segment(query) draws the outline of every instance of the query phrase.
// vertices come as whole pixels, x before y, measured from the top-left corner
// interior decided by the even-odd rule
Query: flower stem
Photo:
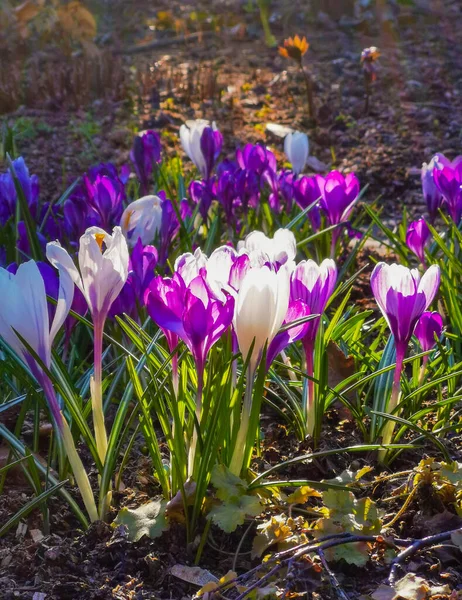
[[[102,463],[104,464],[106,457],[108,443],[104,417],[102,398],[102,351],[103,339],[104,319],[99,316],[94,319],[94,377],[91,378],[90,385],[94,426],[97,450]]]
[[[314,383],[313,379],[314,373],[314,345],[312,339],[308,340],[304,340],[303,346],[304,344],[306,367],[306,372],[307,376],[304,381],[302,405],[303,413],[305,417],[306,433],[312,436],[314,431],[315,423],[315,406]]]
[[[400,391],[400,382],[407,345],[400,343],[396,345],[396,362],[391,396],[387,408],[388,413],[393,413],[399,401]],[[390,444],[392,439],[395,426],[395,422],[391,420],[388,420],[383,429],[382,440],[382,444]],[[387,454],[387,449],[381,449],[378,454],[379,462],[384,462]]]
[[[198,437],[198,428],[200,428],[200,423],[202,408],[203,386],[203,367],[198,365],[198,380],[195,413],[196,418],[193,426],[193,430],[188,459],[188,477],[192,477],[194,470],[194,465],[196,457],[196,452]]]
[[[240,425],[230,465],[230,471],[235,475],[239,476],[242,470],[244,457],[246,449],[246,441],[249,425],[252,405],[253,387],[255,372],[255,368],[253,368],[249,365],[247,373],[247,380]]]
[[[307,100],[309,117],[314,120],[315,118],[315,113],[313,95],[313,88],[311,76],[306,72],[302,65],[300,60],[300,69],[303,75],[305,81]]]
[[[61,441],[63,445],[74,475],[76,482],[81,494],[87,512],[92,522],[99,519],[92,489],[86,472],[82,462],[77,452],[74,440],[68,424],[62,412],[59,410],[59,416],[54,417],[56,428],[57,439]],[[51,382],[47,375],[44,374],[42,378],[42,386],[48,402],[50,406],[58,405],[55,392]]]

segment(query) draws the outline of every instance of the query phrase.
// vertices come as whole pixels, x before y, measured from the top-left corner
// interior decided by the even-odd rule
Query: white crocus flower
[[[207,168],[206,159],[201,148],[201,138],[205,128],[208,127],[212,127],[212,129],[216,130],[216,124],[214,121],[211,125],[209,121],[201,119],[189,120],[180,127],[180,139],[183,149],[188,156],[202,175],[205,177],[207,172]]]
[[[74,288],[73,282],[65,271],[60,270],[59,289],[59,295],[54,317],[50,329],[46,294],[44,281],[37,265],[34,261],[29,261],[19,266],[15,275],[0,267],[0,288],[1,292],[0,309],[0,335],[7,343],[29,366],[33,365],[35,375],[41,371],[29,352],[21,342],[16,332],[24,339],[48,368],[51,364],[51,347],[55,336],[67,317],[73,300]]]
[[[254,231],[247,235],[244,241],[238,242],[238,250],[247,252],[250,256],[253,264],[257,265],[268,261],[274,263],[287,264],[292,271],[295,265],[294,261],[296,254],[296,240],[294,234],[288,229],[278,229],[275,233],[273,238],[269,238],[262,232],[258,231]]]
[[[196,278],[204,267],[206,267],[208,259],[207,255],[203,253],[201,249],[197,248],[193,254],[188,252],[181,255],[177,258],[174,264],[174,271],[178,273],[182,278],[187,287],[192,280]]]
[[[120,227],[115,227],[112,236],[99,227],[91,227],[81,236],[78,257],[80,273],[66,249],[62,247],[58,241],[47,244],[47,257],[52,264],[59,269],[66,271],[85,297],[94,320],[98,319],[105,319],[110,307],[121,291],[128,277],[128,270],[129,254],[126,240]]]
[[[309,153],[309,144],[308,137],[305,133],[296,131],[288,134],[285,138],[284,143],[284,151],[289,160],[292,165],[292,169],[295,175],[299,175],[304,169]]]
[[[129,204],[125,209],[122,215],[120,223],[122,231],[127,239],[129,245],[133,247],[141,237],[142,246],[152,243],[161,226],[162,216],[162,200],[158,196],[152,195],[148,195],[137,200]]]
[[[286,266],[281,267],[278,272],[272,271],[269,267],[265,266],[260,268],[253,268],[249,269],[243,279],[238,293],[235,307],[234,326],[240,349],[244,359],[248,357],[251,346],[254,341],[254,345],[250,359],[250,371],[254,372],[265,344],[271,342],[280,328],[287,312],[289,301],[289,287],[290,273]]]

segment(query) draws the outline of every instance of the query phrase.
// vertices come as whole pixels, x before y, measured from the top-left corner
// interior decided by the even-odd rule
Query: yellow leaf
[[[78,0],[74,0],[66,5],[61,6],[58,10],[58,18],[63,29],[67,33],[73,38],[78,40],[91,39],[95,37],[97,31],[97,27],[95,19],[91,12],[86,8]]]
[[[313,497],[322,498],[322,493],[314,489],[309,486],[302,486],[294,492],[287,497],[287,502],[291,504],[303,504],[307,502],[308,498]]]
[[[26,23],[33,19],[40,13],[41,9],[37,4],[37,3],[31,0],[27,0],[15,8],[15,13],[16,17],[20,23]]]

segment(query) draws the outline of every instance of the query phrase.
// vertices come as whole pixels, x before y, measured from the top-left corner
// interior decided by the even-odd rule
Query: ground
[[[32,173],[39,174],[43,201],[57,198],[75,178],[98,160],[126,164],[134,132],[148,128],[161,129],[168,154],[179,152],[178,129],[185,119],[203,117],[216,121],[225,138],[224,152],[231,156],[237,144],[261,141],[268,143],[282,161],[282,139],[267,129],[268,122],[308,131],[313,168],[355,171],[363,185],[369,184],[366,200],[378,199],[388,223],[394,223],[404,204],[411,214],[419,217],[424,210],[419,178],[421,164],[438,151],[453,157],[460,152],[462,132],[462,63],[457,41],[462,25],[462,7],[458,1],[385,3],[364,3],[363,12],[339,11],[336,3],[272,2],[272,29],[279,43],[296,32],[307,37],[310,47],[304,61],[313,78],[318,123],[314,126],[307,117],[303,81],[295,66],[265,45],[257,15],[237,0],[200,2],[88,2],[98,17],[98,42],[104,53],[104,90],[95,99],[90,88],[79,97],[65,93],[67,84],[43,82],[22,106],[13,106],[4,116],[19,131],[18,146]],[[197,589],[169,575],[169,568],[178,563],[192,563],[195,548],[186,548],[183,530],[180,525],[158,540],[143,540],[133,545],[109,526],[98,522],[85,534],[58,499],[50,502],[51,534],[44,537],[41,512],[28,516],[26,529],[13,530],[0,541],[0,592],[1,599],[100,599],[185,598]],[[450,582],[455,589],[462,586],[460,567],[449,548],[420,556],[413,569],[438,583]],[[415,536],[461,526],[452,514],[442,526],[423,500],[415,504],[395,530],[397,535]],[[338,567],[336,574],[351,599],[374,591],[387,575],[387,566],[373,564],[366,570]],[[242,531],[230,537],[213,530],[202,560],[205,567],[222,576],[230,569]],[[124,491],[116,499],[119,504],[139,504],[157,492],[151,477],[149,461],[139,452]],[[369,115],[365,115],[363,77],[359,61],[362,48],[374,45],[381,49],[377,80],[374,84]],[[288,440],[282,427],[270,427],[263,462],[269,465],[307,450]],[[9,478],[0,500],[0,524],[27,500],[29,489],[19,472]],[[353,430],[334,410],[322,443],[336,448],[359,441]],[[336,456],[317,465],[297,467],[296,476],[318,478],[338,475],[352,460]],[[175,26],[180,35],[204,30],[203,38],[142,49],[152,42],[175,37]],[[39,77],[45,78],[65,67],[55,62],[51,66],[44,48]],[[8,66],[2,61],[0,104],[10,100],[5,83]],[[245,543],[237,564],[242,571],[252,566]],[[414,467],[416,456],[403,456],[397,470]],[[335,598],[335,591],[327,586],[317,598]],[[358,456],[358,467],[373,461],[373,455]],[[275,449],[270,437],[285,438]],[[386,496],[390,489],[376,490],[377,498]]]

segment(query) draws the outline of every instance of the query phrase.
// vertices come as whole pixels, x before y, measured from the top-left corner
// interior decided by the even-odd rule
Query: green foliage
[[[132,509],[125,507],[120,510],[114,522],[115,525],[124,525],[128,531],[129,539],[135,543],[145,535],[152,539],[159,537],[167,529],[166,510],[166,501],[156,500],[143,505],[136,509]]]

